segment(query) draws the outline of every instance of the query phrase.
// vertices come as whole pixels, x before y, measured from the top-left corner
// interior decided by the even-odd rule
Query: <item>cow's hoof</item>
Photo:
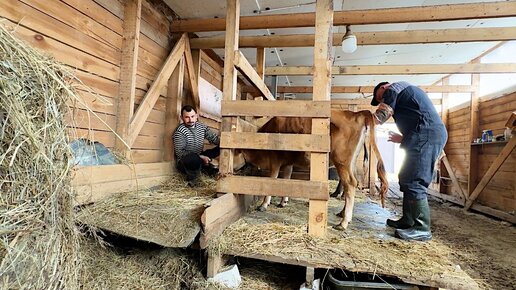
[[[258,211],[263,212],[267,211],[267,208],[264,206],[259,206],[257,209]]]
[[[283,208],[287,206],[287,203],[282,204],[284,203],[280,203],[276,206],[279,208]]]
[[[343,214],[344,213],[340,212],[336,214],[336,216],[342,218],[343,216]]]
[[[335,226],[334,224],[333,229],[341,231],[343,231],[346,229],[340,224],[336,225]]]

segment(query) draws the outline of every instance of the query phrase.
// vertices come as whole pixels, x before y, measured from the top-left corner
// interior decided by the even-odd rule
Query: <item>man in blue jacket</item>
[[[403,214],[401,219],[397,220],[387,219],[387,225],[396,228],[395,235],[399,238],[406,240],[429,241],[432,237],[430,227],[431,223],[429,207],[427,197],[427,189],[431,182],[435,163],[441,152],[447,140],[447,131],[428,95],[419,88],[406,82],[397,82],[393,83],[381,82],[375,88],[371,105],[379,106],[374,115],[378,124],[382,124],[392,116],[402,135],[391,133],[388,141],[399,143],[406,153],[405,160],[399,173],[399,181],[400,189],[403,193]]]

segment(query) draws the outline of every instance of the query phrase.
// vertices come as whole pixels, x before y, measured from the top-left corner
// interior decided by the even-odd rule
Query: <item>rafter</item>
[[[364,10],[344,11],[338,11],[334,13],[333,25],[337,26],[346,25],[378,24],[395,23],[426,22],[488,18],[509,17],[516,16],[516,2],[512,1],[502,1],[500,2],[444,5],[438,5],[430,6]],[[260,16],[249,16],[240,18],[240,30],[253,29],[278,28],[303,27],[315,27],[315,13],[297,13],[295,14],[284,14]],[[200,19],[180,20],[172,22],[172,31],[179,32],[221,31],[225,29],[225,19]]]
[[[516,69],[516,63],[498,64],[500,63],[469,63],[467,64],[434,64],[412,65],[385,65],[341,66],[336,66],[332,67],[332,75],[405,75],[428,74],[459,74],[482,73],[513,73]],[[269,75],[288,76],[295,75],[313,75],[313,68],[309,66],[294,66],[292,67],[267,67],[264,74]]]
[[[418,86],[423,90],[428,93],[463,93],[470,92],[474,89],[469,85],[450,85],[442,86],[435,85],[431,86]],[[331,93],[342,93],[346,94],[351,93],[372,93],[375,86],[332,86]],[[278,93],[313,93],[313,86],[278,86]],[[255,88],[250,86],[243,87],[243,92],[254,93],[259,93]]]
[[[428,30],[392,31],[364,32],[359,32],[353,33],[357,36],[358,45],[411,44],[430,43],[447,43],[512,40],[516,39],[516,27],[506,27],[504,28],[479,28]],[[313,47],[315,35],[311,34],[298,34],[296,35],[245,36],[240,37],[239,41],[240,47]],[[224,37],[204,37],[191,40],[191,47],[204,49],[211,48],[224,48]],[[339,45],[344,34],[342,33],[337,33],[333,34],[333,45]]]

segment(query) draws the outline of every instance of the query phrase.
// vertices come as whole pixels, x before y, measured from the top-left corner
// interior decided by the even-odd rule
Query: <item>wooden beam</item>
[[[218,181],[217,186],[217,192],[231,192],[249,195],[268,196],[284,196],[302,198],[306,198],[312,200],[328,200],[328,181],[310,181],[261,177],[235,176],[228,176]]]
[[[512,152],[516,144],[516,137],[513,137],[504,147],[475,188],[472,192],[467,201],[465,206],[465,210],[468,210],[472,205],[476,199],[487,185],[492,178],[504,162]]]
[[[232,194],[233,193],[227,193],[215,199],[208,203],[201,217],[201,227],[202,229],[199,241],[201,249],[207,248],[211,240],[219,235],[226,227],[240,218],[246,211],[245,202],[246,197]]]
[[[223,101],[231,101],[236,99],[237,79],[237,72],[235,66],[235,53],[238,49],[239,28],[240,10],[240,0],[226,0],[226,13],[225,42],[225,48],[223,88]],[[220,157],[220,166],[219,171],[222,176],[230,174],[233,174],[233,159],[234,157],[233,150],[227,149],[222,149]],[[229,132],[234,131],[232,127],[233,121],[231,117],[223,117],[222,119],[221,132]]]
[[[473,88],[469,85],[446,85],[440,86],[434,85],[436,86],[418,86],[419,88],[428,93],[464,93],[473,91]],[[375,86],[332,86],[331,93],[357,93],[372,94]],[[313,87],[311,86],[278,86],[278,93],[313,93]],[[246,87],[246,91],[249,90],[253,90],[249,87]]]
[[[368,97],[370,98],[354,99],[334,99],[330,102],[332,106],[345,105],[369,105],[372,99],[372,97]],[[431,99],[432,103],[435,105],[440,105],[441,103],[441,99]]]
[[[73,173],[72,186],[76,189],[75,205],[85,204],[101,200],[116,193],[146,188],[148,186],[153,186],[157,185],[164,180],[170,178],[169,176],[174,171],[169,161],[158,163],[144,163],[131,166],[119,164],[115,165],[89,166],[79,167],[74,168]]]
[[[185,43],[187,39],[187,35],[183,34],[170,53],[151,86],[140,104],[129,125],[129,134],[127,143],[132,146],[145,122],[159,97],[161,91],[171,75],[176,66],[182,57],[185,49]]]
[[[311,101],[291,100],[284,100],[276,102],[268,102],[249,100],[243,100],[239,101],[222,101],[222,116],[252,116],[256,117],[267,116],[303,117],[330,117],[330,101],[319,101],[315,102]]]
[[[163,161],[174,161],[175,158],[172,137],[174,131],[179,124],[181,112],[183,92],[184,70],[184,56],[179,62],[174,71],[168,83],[168,88],[166,104],[165,123],[165,131],[164,144]]]
[[[198,61],[198,55],[197,57],[197,61],[195,64],[193,59],[190,47],[190,41],[188,37],[185,41],[185,50],[184,48],[185,55],[186,65],[188,73],[188,77],[192,96],[192,101],[197,113],[200,112],[200,103],[199,94],[198,79],[200,75],[200,61]]]
[[[332,23],[337,26],[350,25],[398,23],[423,22],[428,22],[454,20],[478,19],[516,16],[516,3],[513,1],[503,1],[499,2],[426,6],[420,7],[408,7],[345,11],[336,11]],[[316,23],[316,18],[315,13],[298,13],[294,14],[284,14],[260,16],[253,16],[241,17],[240,22],[241,22],[240,29],[244,30],[251,29],[281,28],[302,27],[313,27]],[[225,27],[225,19],[211,19],[195,19],[174,21],[171,26],[172,31],[196,32],[207,31],[222,31]]]
[[[221,132],[220,148],[247,149],[269,150],[290,151],[324,152],[330,152],[330,140],[328,135],[310,134],[263,133],[245,132]]]
[[[234,64],[243,75],[247,79],[256,87],[263,96],[269,100],[275,100],[275,98],[270,91],[264,82],[263,75],[261,76],[257,73],[241,52],[237,50],[235,51],[234,60],[235,58]]]
[[[261,79],[264,79],[265,65],[265,50],[263,47],[259,47],[258,49],[257,47],[256,58],[256,71],[258,75],[259,75]]]
[[[448,173],[449,174],[452,181],[452,185],[456,188],[460,196],[458,197],[463,201],[463,205],[467,197],[459,183],[448,159],[444,151],[443,152],[442,160]]]
[[[469,63],[467,64],[433,64],[411,65],[379,65],[345,66],[338,66],[332,67],[332,75],[405,75],[428,74],[467,74],[476,73],[480,74],[495,73],[513,73],[516,69],[516,63],[496,64],[498,63]],[[307,66],[298,66],[288,67],[267,67],[265,73],[267,75],[291,76],[296,75],[312,75],[313,71],[313,67]]]
[[[124,156],[128,157],[131,148],[127,148],[126,142],[129,136],[129,125],[134,112],[134,108],[136,87],[136,79],[138,56],[142,0],[131,0],[125,2],[124,15],[122,48],[120,64],[120,83],[117,109],[116,132],[121,138],[115,138],[115,149],[122,153]]]
[[[331,65],[332,59],[331,54],[332,40],[331,35],[333,19],[333,0],[320,0],[316,2],[315,25],[314,62],[313,101],[329,101],[331,89]],[[308,234],[318,237],[326,236],[328,218],[328,201],[314,200],[310,199],[309,206]],[[322,182],[328,185],[328,170],[329,164],[328,153],[312,153],[310,155],[310,180]],[[312,118],[312,134],[317,134],[329,136],[330,118]],[[325,188],[326,195],[328,195],[329,187]]]
[[[444,43],[476,42],[497,41],[508,41],[516,39],[516,27],[500,27],[496,28],[482,28],[418,30],[394,31],[360,32],[353,33],[357,38],[357,45],[382,45],[405,44]],[[295,34],[291,35],[246,36],[239,37],[240,47],[245,48],[284,47],[311,47],[314,45],[315,35],[311,34]],[[205,49],[224,48],[224,38],[217,36],[215,37],[205,37],[193,39],[191,43],[192,47]],[[339,46],[345,33],[334,33],[333,38],[334,46]]]
[[[477,204],[472,204],[471,208],[477,211],[488,215],[493,216],[511,223],[516,225],[516,216],[509,213],[498,210],[485,206]],[[463,206],[464,202],[456,197],[451,195],[445,194],[440,193],[429,188],[428,194],[459,205]]]
[[[480,74],[471,74],[471,85],[475,90],[471,93],[470,106],[469,135],[469,139],[467,140],[468,148],[469,163],[468,172],[468,199],[471,194],[476,187],[478,182],[478,158],[479,150],[478,146],[471,146],[471,144],[475,138],[480,137],[480,113],[479,109],[480,99],[479,89],[480,81]],[[477,59],[474,63],[479,63],[481,59]]]

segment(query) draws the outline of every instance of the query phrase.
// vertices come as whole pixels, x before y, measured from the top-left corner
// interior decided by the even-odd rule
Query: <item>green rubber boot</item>
[[[404,229],[396,229],[395,233],[396,237],[404,240],[415,241],[428,241],[432,239],[432,236],[430,228],[431,227],[430,210],[427,198],[420,200],[407,200],[409,212],[408,212],[413,219],[415,223],[410,228]]]
[[[392,227],[398,229],[406,229],[411,227],[414,223],[414,221],[411,215],[410,216],[410,211],[408,207],[408,203],[406,199],[404,197],[403,201],[402,212],[402,217],[398,220],[387,219],[387,220],[386,224],[390,227]]]

